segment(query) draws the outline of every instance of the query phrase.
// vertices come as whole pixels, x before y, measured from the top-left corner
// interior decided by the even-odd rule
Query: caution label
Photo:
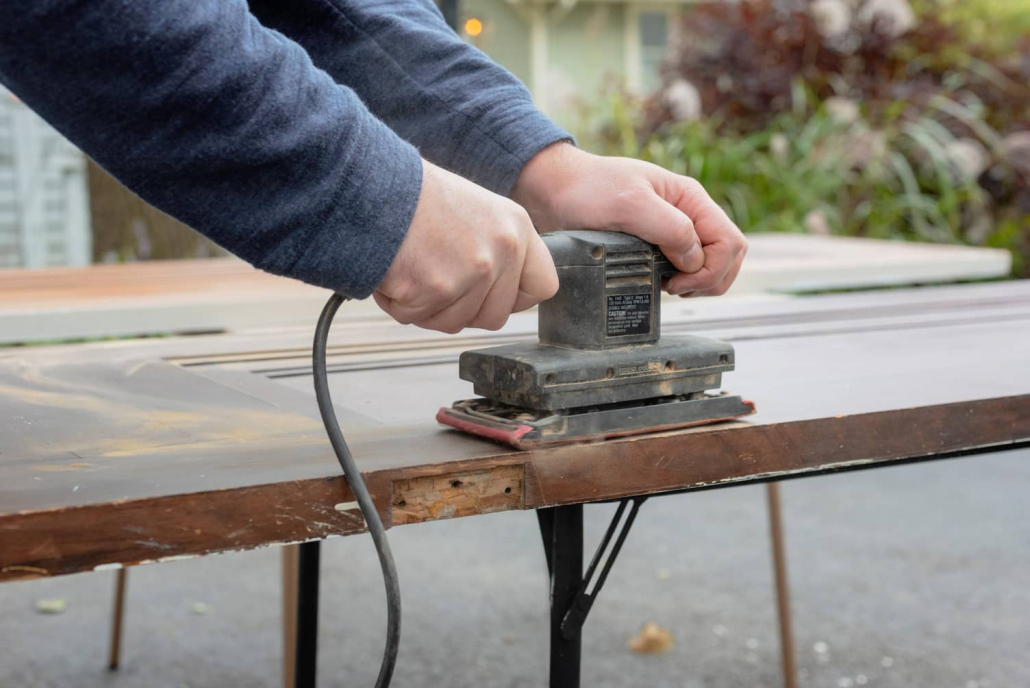
[[[607,295],[607,321],[606,336],[616,336],[642,334],[648,334],[651,329],[651,292],[646,293]]]

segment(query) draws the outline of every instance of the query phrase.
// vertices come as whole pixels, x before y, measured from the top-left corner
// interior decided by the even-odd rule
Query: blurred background
[[[699,178],[744,230],[871,237],[1004,248],[1012,253],[1011,274],[1027,275],[1030,232],[1030,0],[794,0],[614,2],[610,0],[447,0],[441,7],[463,37],[523,79],[539,107],[576,135],[581,146],[592,151],[642,158]],[[35,267],[222,255],[221,251],[177,222],[145,205],[84,157],[7,92],[0,92],[0,267]]]
[[[548,5],[502,0],[462,1],[463,30],[468,39],[525,80],[541,107],[577,135],[582,146],[598,152],[642,158],[699,179],[744,230],[895,238],[1007,248],[1014,253],[1013,274],[1025,275],[1030,230],[1030,4],[1024,0],[754,0],[747,2],[595,2],[568,0]]]

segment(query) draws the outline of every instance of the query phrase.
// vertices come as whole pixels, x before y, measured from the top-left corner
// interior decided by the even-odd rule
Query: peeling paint
[[[45,576],[51,576],[50,572],[46,569],[40,567],[20,565],[13,565],[0,568],[0,573],[30,573]]]
[[[112,570],[119,570],[124,568],[123,564],[115,562],[116,563],[111,563],[101,564],[94,567],[92,571],[96,572]]]

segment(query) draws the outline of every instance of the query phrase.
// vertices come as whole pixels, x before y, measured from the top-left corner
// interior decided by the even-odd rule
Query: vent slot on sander
[[[650,288],[652,281],[652,263],[651,256],[645,252],[608,253],[605,258],[605,288],[610,289],[630,285],[635,285]]]

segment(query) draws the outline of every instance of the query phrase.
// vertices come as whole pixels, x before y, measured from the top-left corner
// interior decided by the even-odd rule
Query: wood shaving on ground
[[[212,611],[212,607],[208,604],[203,602],[196,602],[191,604],[190,609],[193,614],[198,615],[204,615],[208,614]]]
[[[45,614],[59,614],[66,610],[66,600],[58,598],[54,598],[50,599],[40,599],[36,601],[35,608],[37,612]]]
[[[648,623],[643,626],[639,634],[629,639],[627,646],[631,651],[643,654],[658,654],[666,652],[673,648],[674,642],[672,635],[668,630],[661,627],[654,623]]]

